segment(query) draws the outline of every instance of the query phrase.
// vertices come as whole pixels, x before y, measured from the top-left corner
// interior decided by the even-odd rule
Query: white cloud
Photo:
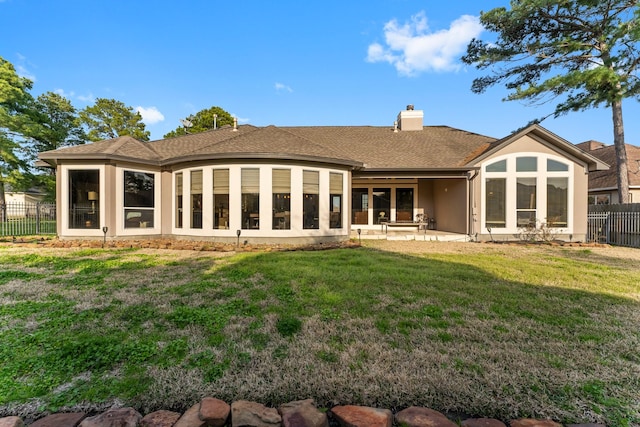
[[[367,62],[387,62],[393,65],[401,74],[410,76],[429,71],[442,72],[458,70],[461,66],[458,59],[463,53],[469,41],[480,34],[483,29],[478,17],[467,15],[462,16],[451,23],[449,29],[436,31],[430,30],[425,12],[423,11],[411,17],[411,21],[400,25],[395,18],[384,25],[385,42],[386,46],[373,42],[368,49]]]
[[[95,102],[96,99],[93,93],[89,92],[89,94],[85,95],[78,95],[77,98],[80,101],[88,103],[91,103]]]
[[[147,108],[139,106],[135,109],[142,117],[142,121],[146,124],[154,124],[159,122],[164,121],[165,117],[157,108],[152,106]]]
[[[37,81],[35,74],[29,70],[28,66],[30,67],[34,67],[34,64],[30,63],[27,57],[19,53],[15,53],[18,59],[14,65],[17,74],[21,77],[27,78],[33,82]]]
[[[276,82],[275,85],[275,89],[280,92],[284,91],[290,93],[294,92],[292,91],[294,90],[290,87],[284,84]]]
[[[53,91],[53,92],[65,98],[70,99],[74,98],[75,96],[75,92],[71,91],[72,92],[67,92],[60,88],[58,88]]]

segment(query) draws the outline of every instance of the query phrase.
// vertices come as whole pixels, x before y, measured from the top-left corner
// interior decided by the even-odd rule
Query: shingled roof
[[[444,126],[425,126],[422,131],[398,131],[385,127],[362,126],[258,127],[243,124],[235,130],[229,126],[201,133],[143,143],[128,136],[41,153],[40,158],[51,163],[67,159],[83,159],[87,160],[111,158],[156,165],[169,165],[186,161],[236,158],[255,159],[283,159],[306,160],[345,165],[369,170],[436,169],[458,169],[467,167],[467,163],[488,148],[496,139]]]
[[[614,189],[618,187],[617,180],[618,169],[614,145],[606,145],[601,142],[591,140],[575,145],[578,147],[611,166],[609,170],[591,172],[589,175],[589,190]],[[626,144],[626,149],[628,161],[628,173],[629,185],[632,187],[640,187],[640,147],[628,144]]]

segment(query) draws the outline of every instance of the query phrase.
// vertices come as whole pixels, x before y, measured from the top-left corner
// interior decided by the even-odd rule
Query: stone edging
[[[471,418],[455,423],[441,413],[431,409],[419,407],[410,407],[394,414],[389,410],[362,406],[345,405],[332,407],[328,412],[319,411],[312,399],[297,401],[284,404],[276,409],[267,407],[258,403],[246,401],[236,401],[230,405],[223,401],[212,397],[206,397],[182,414],[173,411],[159,410],[143,416],[133,408],[114,408],[92,417],[85,413],[56,413],[37,420],[28,426],[33,427],[225,427],[327,427],[331,426],[350,427],[391,427],[395,425],[405,427],[507,427],[504,423],[496,419],[482,418]],[[510,420],[509,427],[563,427],[563,425],[551,420],[529,419]],[[24,427],[25,423],[19,416],[0,417],[0,427]],[[601,424],[570,424],[565,427],[606,427]]]

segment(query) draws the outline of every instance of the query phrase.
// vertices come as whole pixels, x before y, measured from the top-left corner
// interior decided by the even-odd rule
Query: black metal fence
[[[42,203],[44,202],[32,203],[10,202],[8,203],[0,203],[0,236],[18,236],[33,235],[56,234],[56,207],[55,203]]]
[[[622,246],[640,248],[640,203],[636,204],[604,205],[593,205],[589,206],[588,217],[588,225],[587,240],[591,242],[596,242]]]

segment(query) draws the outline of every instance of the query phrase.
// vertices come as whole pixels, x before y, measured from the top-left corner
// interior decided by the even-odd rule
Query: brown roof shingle
[[[363,167],[367,169],[445,169],[463,168],[468,161],[491,144],[496,139],[444,126],[425,126],[422,131],[402,131],[394,132],[392,128],[367,126],[337,126],[281,127],[269,126],[260,128],[249,125],[241,125],[235,131],[230,127],[189,135],[143,143],[130,137],[124,137],[40,154],[42,159],[86,158],[102,158],[110,156],[164,165],[187,160],[237,157],[242,158],[282,158],[305,159]]]
[[[610,188],[617,188],[617,178],[618,168],[614,145],[606,145],[597,141],[587,141],[576,145],[578,147],[586,151],[593,156],[610,165],[610,169],[605,171],[589,172],[589,189],[592,190]],[[628,144],[626,144],[626,148],[628,163],[628,170],[629,186],[640,187],[640,147]]]

